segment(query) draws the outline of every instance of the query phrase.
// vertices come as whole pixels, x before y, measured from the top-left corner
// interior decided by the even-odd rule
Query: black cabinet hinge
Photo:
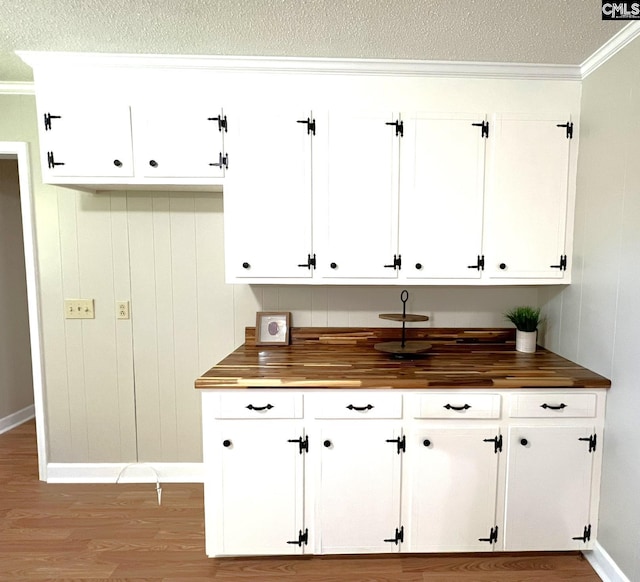
[[[574,537],[571,538],[574,540],[576,540],[584,542],[590,541],[591,537],[591,524],[588,524],[588,525],[584,527],[583,534],[582,536]]]
[[[577,440],[589,442],[589,445],[588,452],[593,452],[596,450],[597,442],[597,436],[598,435],[594,434],[588,437],[582,437]]]
[[[483,442],[493,442],[494,444],[494,453],[502,452],[503,442],[503,440],[502,435],[497,435],[496,437],[488,439],[483,439]]]
[[[55,161],[53,152],[48,150],[47,155],[47,162],[48,168],[52,169],[56,167],[57,166],[65,165],[65,163]]]
[[[217,163],[209,163],[209,166],[219,167],[223,167],[228,170],[228,162],[229,158],[228,154],[219,153],[219,159]]]
[[[566,136],[569,140],[573,138],[573,129],[574,125],[573,122],[568,122],[564,124],[557,124],[557,128],[558,127],[566,128]]]
[[[385,268],[392,268],[395,270],[401,270],[401,255],[395,255],[394,253],[393,262],[394,263],[390,264],[384,265]]]
[[[397,453],[399,454],[402,452],[406,452],[406,437],[403,435],[404,436],[393,439],[386,439],[387,444],[388,443],[396,443],[397,445]]]
[[[404,528],[402,525],[400,528],[396,528],[394,537],[389,539],[384,539],[384,542],[393,543],[397,545],[400,543],[404,542]]]
[[[288,439],[287,443],[298,443],[299,447],[299,453],[302,454],[305,452],[309,453],[309,441],[308,436],[305,436],[304,439],[301,436],[297,439]]]
[[[305,120],[297,120],[296,123],[305,124],[306,124],[307,128],[307,132],[308,136],[310,134],[315,136],[316,132],[316,120],[314,119],[308,118]]]
[[[44,116],[44,127],[45,131],[48,131],[52,129],[51,122],[52,119],[61,119],[61,116],[57,115],[53,115],[49,113],[45,113]]]
[[[298,267],[305,267],[309,269],[315,269],[316,267],[316,257],[315,252],[313,256],[312,256],[308,253],[308,258],[306,263],[302,264],[298,264]]]
[[[490,137],[489,136],[489,122],[487,121],[483,121],[478,123],[473,123],[471,124],[472,126],[481,127],[481,137],[486,138]]]
[[[403,137],[404,133],[404,125],[402,120],[397,120],[393,122],[385,122],[385,124],[391,126],[395,126],[395,135],[398,136]]]
[[[550,265],[551,268],[556,268],[565,271],[567,267],[567,256],[565,255],[561,255],[560,257],[560,261],[558,265]]]
[[[476,269],[479,271],[484,270],[485,264],[485,260],[484,255],[478,255],[477,258],[477,263],[474,265],[469,265],[468,268],[471,269]]]
[[[478,541],[481,541],[488,542],[491,544],[497,543],[498,539],[498,526],[496,525],[496,526],[491,528],[490,532],[490,536],[487,538],[479,538]]]
[[[228,126],[227,117],[225,114],[224,116],[220,115],[221,116],[207,118],[207,120],[212,121],[217,121],[218,125],[218,129],[221,133],[224,129],[225,134],[228,130]]]
[[[308,529],[305,529],[303,534],[302,530],[299,530],[299,533],[298,540],[290,541],[285,542],[288,544],[294,545],[298,545],[300,548],[303,544],[306,545],[308,544]]]

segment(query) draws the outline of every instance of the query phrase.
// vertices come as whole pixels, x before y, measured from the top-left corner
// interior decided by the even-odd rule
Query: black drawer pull
[[[555,410],[561,410],[567,407],[567,405],[563,403],[562,403],[558,405],[550,405],[546,403],[545,403],[540,406],[544,409]]]
[[[463,406],[456,406],[449,404],[444,405],[444,408],[450,410],[460,411],[469,409],[472,406],[465,403]]]
[[[431,446],[431,441],[429,439],[425,439],[424,441],[423,439],[423,444],[426,448],[427,447]]]
[[[268,404],[264,406],[258,407],[251,404],[245,407],[250,410],[256,411],[260,411],[269,410],[273,408],[274,408],[274,406],[270,404]]]
[[[350,410],[360,411],[364,411],[373,409],[374,407],[373,405],[369,404],[365,405],[367,406],[359,407],[352,404],[351,404],[346,407],[346,408]]]
[[[330,448],[332,446],[332,442],[331,441],[327,439],[328,440],[324,440],[323,445],[326,448]]]
[[[521,440],[520,438],[520,444],[523,446],[527,446],[528,444],[528,440],[526,438],[522,438]]]
[[[222,444],[223,444],[223,446],[227,448],[231,446],[232,444],[231,440],[225,439]]]

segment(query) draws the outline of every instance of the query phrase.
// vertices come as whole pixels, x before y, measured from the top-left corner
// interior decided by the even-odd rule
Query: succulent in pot
[[[540,316],[540,308],[536,308],[528,306],[520,306],[512,309],[505,313],[505,317],[516,326],[516,351],[531,353],[536,351],[537,329],[542,320]]]

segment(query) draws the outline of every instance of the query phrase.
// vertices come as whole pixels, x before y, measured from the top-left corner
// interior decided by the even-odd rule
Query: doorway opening
[[[2,325],[0,332],[0,433],[5,431],[35,416],[38,451],[39,479],[46,480],[47,459],[46,432],[44,412],[44,386],[37,267],[37,251],[34,218],[34,209],[27,144],[20,142],[0,142],[0,321]]]

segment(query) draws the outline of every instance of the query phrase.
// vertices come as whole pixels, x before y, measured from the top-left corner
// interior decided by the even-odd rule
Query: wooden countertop
[[[337,388],[360,389],[395,388],[399,389],[454,388],[498,388],[502,389],[532,387],[610,388],[610,380],[540,347],[532,354],[515,352],[515,332],[514,328],[470,329],[444,328],[407,328],[407,340],[425,340],[433,345],[432,351],[418,359],[398,360],[373,348],[376,343],[400,339],[401,331],[397,328],[292,328],[290,346],[255,346],[255,328],[247,328],[244,344],[196,380],[195,385],[198,389],[291,388]]]

